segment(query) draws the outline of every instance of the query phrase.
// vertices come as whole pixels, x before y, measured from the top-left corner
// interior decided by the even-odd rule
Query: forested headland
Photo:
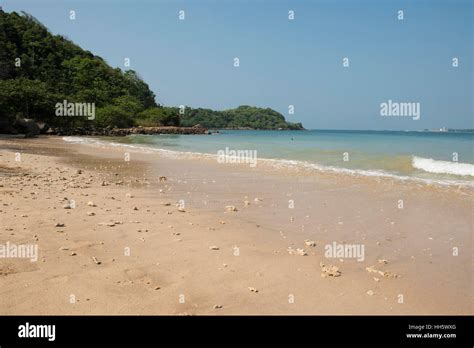
[[[102,58],[80,47],[64,36],[51,34],[45,26],[30,14],[7,13],[0,9],[0,131],[14,131],[19,119],[31,119],[38,123],[63,129],[112,128],[171,126],[191,127],[199,125],[205,128],[260,129],[302,129],[302,124],[286,122],[283,115],[272,109],[243,106],[234,109],[219,111],[201,108],[177,107],[165,106],[157,103],[155,94],[136,71],[113,68]],[[78,111],[85,115],[77,115]]]

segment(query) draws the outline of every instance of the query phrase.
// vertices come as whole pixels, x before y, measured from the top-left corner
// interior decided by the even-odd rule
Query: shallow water
[[[328,131],[323,130],[301,131],[240,131],[222,130],[219,134],[205,135],[158,135],[152,136],[138,135],[116,138],[100,138],[104,143],[127,144],[138,148],[167,150],[168,155],[186,153],[189,157],[191,153],[216,155],[220,153],[233,157],[232,151],[250,150],[247,155],[256,155],[259,162],[265,159],[279,160],[282,165],[302,166],[308,169],[338,171],[363,175],[371,175],[394,176],[402,178],[414,178],[450,184],[474,185],[474,156],[473,147],[474,133],[378,131]],[[69,141],[84,142],[84,138],[68,138]],[[242,161],[246,158],[233,158]]]

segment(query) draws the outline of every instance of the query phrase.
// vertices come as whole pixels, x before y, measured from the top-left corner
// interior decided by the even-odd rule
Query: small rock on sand
[[[368,290],[367,293],[367,295],[372,296],[376,293],[372,290]]]
[[[224,307],[221,305],[216,305],[218,304],[214,305],[215,306],[212,308],[216,309],[220,309]]]
[[[95,213],[93,212],[87,212],[87,215],[90,216],[95,216]]]
[[[102,263],[94,256],[93,255],[92,259],[95,264],[99,265]]]
[[[312,247],[316,247],[316,242],[309,240],[305,240],[305,244],[308,246]]]
[[[321,275],[323,277],[331,276],[334,277],[339,277],[341,274],[338,267],[331,265],[326,265],[321,262],[320,263],[320,267],[322,272]]]
[[[394,279],[392,278],[397,278],[400,276],[397,274],[395,274],[388,271],[384,271],[376,269],[374,266],[369,266],[371,267],[366,267],[366,271],[370,273],[377,273],[381,275],[385,278]]]
[[[91,201],[90,200],[87,204],[87,205],[92,207],[96,207],[96,205]]]
[[[217,246],[210,246],[209,249],[212,250],[219,250],[219,247]]]
[[[226,211],[232,212],[236,212],[237,210],[237,208],[236,207],[232,205],[228,205],[227,207],[226,205]]]
[[[58,223],[60,222],[56,223],[55,227],[65,227],[65,224],[63,223]]]
[[[376,270],[374,266],[369,266],[371,267],[366,267],[366,271],[370,273],[378,273],[378,272],[377,268]]]
[[[303,256],[307,256],[308,255],[305,250],[301,248],[297,248],[296,251],[297,255]]]
[[[259,291],[259,290],[253,287],[248,287],[248,288],[251,292],[258,293]]]
[[[288,247],[287,250],[290,255],[295,255],[306,256],[308,255],[305,250],[301,248],[293,249],[292,247]]]

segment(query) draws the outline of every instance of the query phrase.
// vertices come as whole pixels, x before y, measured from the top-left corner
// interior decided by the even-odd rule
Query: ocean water
[[[77,142],[92,142],[160,151],[170,156],[210,154],[216,156],[219,150],[231,155],[233,150],[245,150],[256,151],[257,162],[269,160],[274,164],[294,166],[321,171],[330,171],[360,175],[387,176],[403,179],[412,179],[443,184],[474,186],[474,133],[386,131],[341,131],[321,130],[299,131],[243,131],[221,130],[219,134],[205,135],[137,135],[125,137],[89,139],[73,137],[65,138],[65,140]]]

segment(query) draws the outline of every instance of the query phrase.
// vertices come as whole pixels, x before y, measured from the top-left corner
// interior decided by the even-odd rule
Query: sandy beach
[[[177,159],[157,154],[106,147],[66,143],[61,137],[42,137],[34,139],[3,137],[0,142],[0,244],[38,245],[38,261],[8,257],[0,258],[0,313],[9,315],[28,314],[149,314],[212,315],[239,314],[388,314],[473,314],[473,241],[472,237],[473,195],[469,189],[435,186],[386,178],[374,178],[274,168],[268,165],[220,164],[210,159]],[[334,243],[364,246],[363,260],[345,257],[326,258],[325,247]]]

